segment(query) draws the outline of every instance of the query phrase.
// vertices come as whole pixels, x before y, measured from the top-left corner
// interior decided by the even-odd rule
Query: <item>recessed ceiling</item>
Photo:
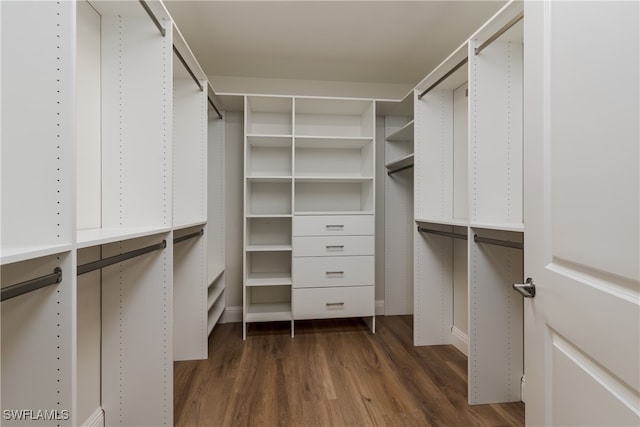
[[[502,1],[203,1],[169,0],[164,3],[207,75],[215,81],[215,76],[229,76],[242,77],[415,85],[506,3]]]

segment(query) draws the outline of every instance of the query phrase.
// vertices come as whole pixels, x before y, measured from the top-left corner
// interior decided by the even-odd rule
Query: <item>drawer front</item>
[[[347,256],[345,257],[307,257],[293,258],[292,263],[293,288],[324,287],[336,287],[354,285],[375,285],[375,265],[373,256]]]
[[[374,294],[375,290],[375,286],[355,286],[354,287],[320,288],[293,289],[293,313],[294,319],[313,319],[373,316],[375,311]]]
[[[335,216],[327,215],[325,216],[294,216],[293,221],[293,236],[320,236],[343,235],[374,235],[375,231],[374,215],[339,215]]]
[[[374,255],[375,245],[373,236],[335,236],[331,237],[292,237],[293,257],[310,257],[333,256]]]

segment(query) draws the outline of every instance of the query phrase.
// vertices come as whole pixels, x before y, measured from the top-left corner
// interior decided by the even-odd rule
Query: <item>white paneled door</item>
[[[525,275],[535,282],[536,296],[525,300],[525,392],[527,425],[640,426],[640,340],[639,162],[639,80],[639,3],[603,1],[532,1],[526,3],[525,12]]]

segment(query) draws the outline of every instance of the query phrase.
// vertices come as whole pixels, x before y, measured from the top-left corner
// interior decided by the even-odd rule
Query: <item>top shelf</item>
[[[388,136],[385,140],[392,142],[410,142],[414,140],[414,121],[412,120],[397,131]]]

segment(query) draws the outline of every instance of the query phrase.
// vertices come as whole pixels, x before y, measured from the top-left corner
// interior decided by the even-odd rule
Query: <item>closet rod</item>
[[[80,275],[115,264],[157,250],[167,248],[166,240],[164,240],[160,243],[110,257],[78,266],[77,269],[77,275]]]
[[[408,165],[397,169],[391,170],[387,172],[388,176],[389,176],[397,172],[399,172],[407,169],[412,168],[414,167],[413,163],[412,165]]]
[[[160,23],[157,18],[153,13],[145,0],[139,0],[139,2],[145,10],[160,32],[163,37],[167,36],[166,35],[166,30]]]
[[[422,232],[441,236],[454,238],[463,240],[467,240],[467,235],[456,233],[441,231],[423,228],[422,227],[418,227],[418,232]]]
[[[468,62],[468,58],[464,58],[462,61],[457,64],[449,71],[443,76],[419,95],[417,99],[420,99],[441,83],[454,73],[460,68]]]
[[[204,230],[203,229],[199,230],[199,231],[176,238],[175,237],[173,241],[174,245],[181,242],[188,240],[193,238],[202,236],[204,234]]]
[[[208,99],[209,102],[216,112],[219,118],[220,119],[224,118],[223,117],[218,109],[209,96]]]
[[[479,243],[484,243],[492,245],[500,246],[518,249],[523,250],[523,243],[516,242],[512,242],[501,240],[488,238],[480,237],[474,234],[474,242]]]
[[[201,91],[204,91],[203,85],[201,83],[188,65],[183,57],[178,50],[174,44],[173,46],[173,50],[176,55],[185,68],[188,72]]]
[[[47,286],[60,283],[62,280],[62,268],[56,267],[52,273],[41,277],[29,280],[3,288],[1,290],[0,297],[0,301],[4,301],[30,292]]]
[[[479,46],[475,48],[475,55],[477,55],[485,48],[516,24],[521,20],[522,20],[524,16],[524,12],[522,11],[515,17],[506,24],[501,28],[492,36]]]

